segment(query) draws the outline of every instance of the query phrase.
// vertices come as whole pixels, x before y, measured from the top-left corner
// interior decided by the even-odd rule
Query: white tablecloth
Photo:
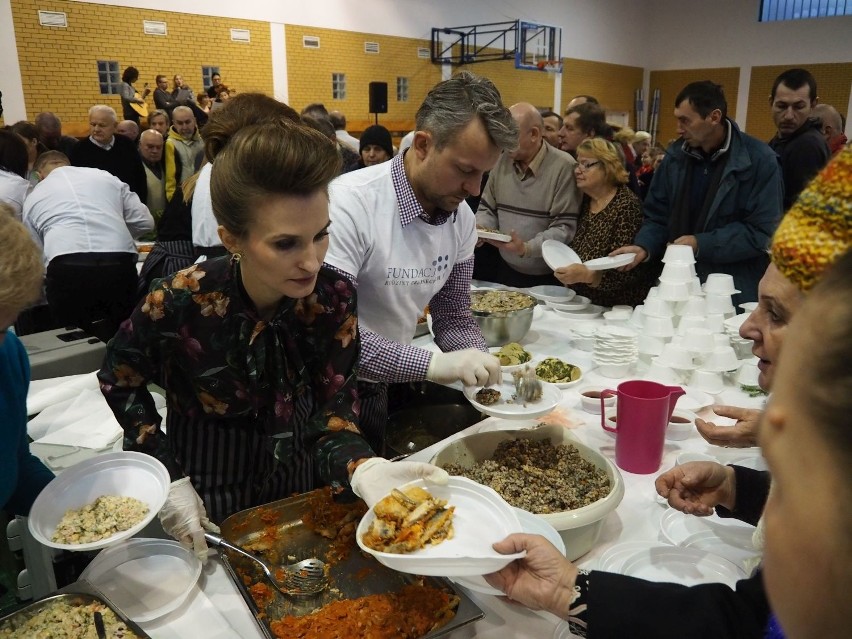
[[[156,639],[167,639],[194,636],[262,638],[245,604],[212,552],[211,559],[202,576],[199,589],[182,609],[164,618],[143,626]],[[540,306],[530,332],[521,342],[535,357],[553,356],[578,365],[585,371],[583,380],[575,387],[565,389],[559,409],[576,427],[572,430],[582,442],[595,448],[614,461],[614,440],[601,429],[600,417],[581,411],[577,389],[586,384],[605,384],[612,388],[621,381],[600,376],[592,368],[592,353],[574,349],[570,339],[569,321]],[[660,520],[666,508],[657,501],[653,483],[657,474],[637,475],[622,470],[625,484],[625,496],[618,509],[607,517],[600,539],[595,548],[576,562],[582,568],[595,568],[597,560],[606,549],[617,543],[628,541],[661,541]],[[560,620],[548,613],[534,612],[500,598],[469,591],[470,597],[485,611],[485,618],[447,636],[453,639],[476,637],[487,639],[503,639],[507,637],[538,639],[551,637]],[[723,463],[746,460],[750,466],[760,466],[759,449],[726,449],[710,446],[695,432],[686,440],[666,442],[661,470],[672,467],[679,452],[690,451],[710,454]],[[749,398],[737,388],[730,386],[715,398],[716,402],[748,407],[760,407],[763,398]],[[427,460],[445,443],[495,422],[495,418],[489,418],[437,444],[411,456],[412,460]],[[437,350],[429,335],[415,339],[415,344]],[[628,378],[642,377],[643,368],[640,364]],[[712,415],[709,408],[699,413],[706,417]]]

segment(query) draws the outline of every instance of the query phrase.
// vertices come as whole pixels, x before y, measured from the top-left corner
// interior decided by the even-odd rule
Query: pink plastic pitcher
[[[686,393],[681,387],[669,386],[650,381],[635,380],[624,382],[618,385],[617,390],[608,389],[601,391],[601,425],[605,430],[616,433],[616,464],[622,469],[632,473],[645,474],[656,472],[660,467],[664,446],[666,429],[678,398]],[[612,395],[617,396],[616,427],[612,429],[606,422],[604,400]]]

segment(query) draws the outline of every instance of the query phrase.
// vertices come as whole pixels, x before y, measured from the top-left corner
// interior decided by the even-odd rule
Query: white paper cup
[[[646,315],[643,321],[643,334],[653,337],[664,338],[672,337],[674,334],[674,328],[672,318]]]
[[[669,421],[666,432],[666,439],[673,440],[683,440],[688,438],[694,431],[694,422],[697,417],[693,412],[681,409],[677,409],[673,412],[672,417]]]
[[[644,316],[667,317],[672,317],[674,314],[673,306],[668,302],[658,296],[656,297],[646,299],[642,309]]]
[[[684,283],[689,283],[696,276],[694,264],[690,263],[676,262],[670,262],[665,264],[663,269],[659,278],[661,282]]]
[[[694,328],[686,331],[683,335],[683,347],[688,350],[694,353],[708,353],[714,351],[715,345],[712,332],[705,328]]]
[[[707,276],[704,287],[705,293],[710,294],[730,295],[738,292],[734,284],[733,276],[728,274],[720,273],[712,273]]]
[[[659,285],[659,298],[667,301],[674,302],[687,301],[690,296],[690,290],[688,282],[675,282],[661,281]]]
[[[690,370],[694,368],[693,356],[690,351],[680,346],[669,343],[664,346],[661,357],[661,360],[665,365],[675,369]]]
[[[661,261],[665,264],[672,263],[695,264],[695,259],[694,252],[691,246],[670,244],[667,247],[664,255]]]

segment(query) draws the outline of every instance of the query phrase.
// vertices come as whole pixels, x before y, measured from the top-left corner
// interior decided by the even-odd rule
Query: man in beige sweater
[[[518,103],[509,108],[520,129],[519,144],[515,151],[504,153],[490,174],[476,214],[477,226],[496,230],[512,239],[504,242],[492,239],[483,240],[476,252],[475,278],[521,287],[549,284],[559,284],[542,258],[541,247],[546,238],[568,243],[574,238],[581,199],[574,176],[575,160],[568,154],[544,142],[542,116],[531,103]]]

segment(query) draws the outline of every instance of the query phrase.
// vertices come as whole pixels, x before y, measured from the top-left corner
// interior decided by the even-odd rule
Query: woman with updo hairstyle
[[[630,242],[641,225],[643,218],[640,200],[627,186],[629,176],[614,144],[602,138],[588,138],[578,146],[575,173],[578,188],[583,194],[577,231],[570,245],[583,262],[608,256],[623,241]],[[572,264],[558,268],[554,274],[562,283],[573,288],[577,293],[590,298],[592,303],[607,306],[626,304],[633,306],[642,302],[656,278],[657,270],[649,264],[643,264],[628,272],[613,270],[594,271],[581,264]]]
[[[214,257],[227,254],[218,237],[218,223],[215,218],[210,197],[210,174],[213,161],[232,136],[243,127],[255,124],[299,121],[299,115],[289,106],[271,97],[258,93],[245,93],[237,96],[220,109],[213,113],[201,132],[204,143],[205,161],[200,170],[179,186],[163,213],[157,228],[157,241],[143,264],[137,290],[140,299],[147,294],[154,280],[189,266],[200,256]]]
[[[241,127],[227,141],[211,117],[213,136],[207,139],[208,154],[216,154],[209,185],[220,234],[229,256],[206,260],[157,282],[108,345],[104,364],[98,375],[104,396],[124,430],[124,449],[149,453],[167,465],[174,482],[160,517],[165,530],[176,538],[193,544],[197,553],[206,557],[203,529],[214,530],[206,514],[216,521],[241,510],[325,485],[343,490],[358,461],[375,456],[358,429],[355,367],[359,352],[354,287],[349,280],[322,264],[328,245],[328,184],[338,173],[339,157],[332,142],[314,130],[288,122],[284,116],[278,122]],[[153,381],[165,388],[168,408],[165,433],[147,385]]]

